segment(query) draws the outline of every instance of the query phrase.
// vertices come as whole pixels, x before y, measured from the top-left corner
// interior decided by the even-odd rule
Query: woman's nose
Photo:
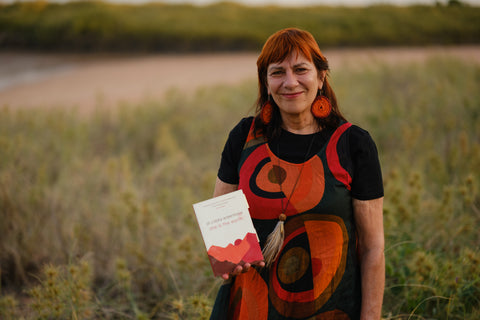
[[[292,70],[288,70],[285,74],[285,77],[284,86],[288,88],[291,87],[295,87],[297,84],[298,86],[298,81],[296,75]]]

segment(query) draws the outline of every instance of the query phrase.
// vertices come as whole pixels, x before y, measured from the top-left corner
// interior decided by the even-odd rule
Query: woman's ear
[[[325,81],[327,74],[327,70],[323,70],[321,71],[322,81]]]
[[[323,87],[324,81],[325,83],[327,71],[325,70],[321,70],[323,71],[319,72],[319,89],[321,90]]]

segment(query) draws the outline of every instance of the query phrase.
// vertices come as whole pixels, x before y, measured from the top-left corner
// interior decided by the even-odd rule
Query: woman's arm
[[[358,245],[361,273],[362,295],[361,320],[377,320],[381,318],[381,314],[383,299],[385,280],[384,234],[383,223],[383,197],[378,199],[364,201],[353,199],[353,206],[358,235]]]
[[[238,189],[238,185],[236,184],[229,184],[224,182],[217,177],[214,190],[213,197],[221,196],[222,195],[235,191]]]

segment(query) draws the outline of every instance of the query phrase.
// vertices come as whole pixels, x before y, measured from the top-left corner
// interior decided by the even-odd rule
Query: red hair
[[[260,130],[270,138],[277,133],[281,124],[280,112],[272,100],[273,109],[272,120],[269,125],[265,125],[260,119],[259,115],[264,104],[268,101],[267,76],[267,69],[270,64],[281,62],[292,54],[301,54],[311,61],[315,66],[318,73],[329,70],[328,62],[321,52],[319,47],[313,36],[309,32],[295,28],[288,28],[279,31],[270,36],[267,40],[257,60],[257,67],[259,87],[259,91],[256,106],[256,114],[255,125],[256,131]],[[338,107],[335,94],[329,84],[326,77],[323,84],[323,94],[329,99],[332,106],[332,111],[330,116],[325,119],[316,119],[322,127],[337,127],[341,120],[345,120]]]

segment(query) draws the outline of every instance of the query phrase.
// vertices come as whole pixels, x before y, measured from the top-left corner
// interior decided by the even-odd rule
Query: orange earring
[[[262,120],[264,124],[268,124],[270,123],[272,118],[273,108],[272,104],[270,102],[270,98],[262,107],[262,109],[260,115]]]
[[[326,96],[322,95],[318,95],[312,104],[311,109],[312,114],[317,118],[325,118],[329,116],[331,112],[332,108],[331,104],[329,100]]]

